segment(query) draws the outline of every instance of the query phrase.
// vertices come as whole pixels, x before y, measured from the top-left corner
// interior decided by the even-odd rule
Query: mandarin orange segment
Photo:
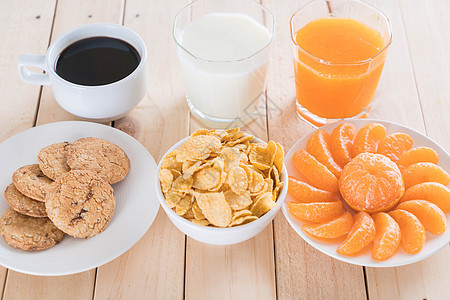
[[[303,149],[300,149],[293,155],[292,160],[294,165],[300,173],[301,173],[317,188],[331,192],[339,192],[339,182],[337,178],[329,171],[327,167],[322,164],[315,158],[310,154]]]
[[[394,219],[386,213],[381,212],[376,214],[372,215],[375,225],[376,233],[374,240],[374,244],[372,254],[373,258],[380,261],[385,260],[391,257],[396,251],[400,245],[401,235],[400,227]]]
[[[392,161],[397,162],[404,153],[412,148],[413,143],[413,139],[409,135],[405,133],[394,133],[385,137],[380,143],[377,150],[377,153],[382,154],[390,158]]]
[[[376,231],[374,222],[370,215],[364,212],[360,212],[353,216],[354,222],[350,231],[346,238],[343,242],[337,249],[337,253],[344,255],[352,255],[358,252],[372,242],[375,236]]]
[[[329,221],[341,215],[343,207],[341,201],[329,202],[305,203],[299,203],[290,201],[292,202],[288,202],[288,210],[298,219],[302,221],[307,221],[316,223],[320,223]]]
[[[433,149],[426,147],[416,147],[405,152],[400,158],[397,163],[401,169],[403,169],[413,164],[421,162],[428,162],[432,163],[437,164],[439,160],[439,156],[437,152]]]
[[[307,183],[297,179],[289,175],[288,193],[289,192],[295,200],[301,202],[305,203],[318,202],[330,202],[338,200],[338,194],[318,189],[314,187]]]
[[[331,134],[330,141],[331,152],[335,161],[342,167],[343,167],[354,157],[353,152],[353,142],[356,132],[356,128],[353,124],[347,123],[342,123],[333,130]]]
[[[397,209],[388,213],[396,221],[400,228],[401,232],[401,241],[404,251],[411,254],[415,254],[419,252],[423,247],[425,243],[426,239],[425,228],[416,216],[409,212],[401,209]]]
[[[403,174],[403,178],[405,185],[406,189],[414,185],[419,184],[425,182],[437,182],[446,185],[450,182],[450,177],[448,173],[439,166],[432,163],[427,162],[423,162],[414,164],[404,169]]]
[[[443,185],[439,183],[433,182],[425,182],[413,186],[406,190],[400,201],[400,202],[404,202],[410,200],[425,200],[430,202],[436,205],[445,213],[450,213],[450,189]]]
[[[397,165],[384,155],[369,153],[362,153],[357,156],[349,163],[345,166],[340,178],[340,190],[342,196],[349,206],[358,211],[363,211],[372,213],[376,212],[385,211],[393,207],[400,199],[404,191],[404,187],[402,177],[399,169]]]
[[[306,149],[308,153],[315,157],[319,162],[325,166],[338,178],[339,178],[342,169],[334,160],[331,153],[330,141],[330,137],[329,133],[323,130],[316,130],[310,137],[308,140]]]
[[[417,217],[427,231],[428,230],[431,234],[439,235],[445,232],[447,224],[447,220],[445,215],[441,209],[433,203],[423,200],[411,200],[399,204],[396,209],[401,209],[409,212],[413,214]]]
[[[328,239],[337,238],[343,236],[349,233],[353,224],[353,219],[352,215],[348,212],[347,212],[342,215],[330,221],[318,224],[304,224],[302,228],[309,234],[314,237],[323,238],[330,238]]]
[[[386,134],[386,129],[382,124],[376,123],[372,123],[363,127],[357,132],[354,141],[353,146],[354,156],[359,154],[368,152],[372,153],[376,153],[378,145],[384,138]]]

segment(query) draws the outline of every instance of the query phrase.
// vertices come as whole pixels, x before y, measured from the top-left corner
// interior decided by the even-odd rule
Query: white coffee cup
[[[86,119],[108,121],[114,120],[123,116],[133,109],[144,97],[149,85],[149,78],[147,62],[147,50],[144,42],[141,37],[131,30],[120,25],[103,23],[95,23],[78,27],[63,34],[52,43],[48,49],[46,55],[23,54],[19,57],[18,64],[19,73],[22,80],[28,83],[43,85],[51,85],[56,100],[61,107],[73,115]],[[118,81],[108,84],[96,86],[85,86],[69,82],[58,75],[55,70],[57,60],[61,52],[67,47],[77,41],[93,37],[109,37],[122,40],[133,46],[139,54],[141,59],[136,69],[126,77]],[[46,73],[31,72],[27,66],[42,68]]]

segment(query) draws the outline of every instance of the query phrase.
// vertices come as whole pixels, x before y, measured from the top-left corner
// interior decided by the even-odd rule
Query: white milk
[[[268,45],[271,40],[271,34],[268,29],[247,15],[235,13],[211,13],[203,16],[189,24],[180,33],[179,40],[181,44],[189,53],[180,48],[178,52],[185,81],[187,98],[194,114],[204,114],[208,117],[223,119],[241,119],[257,110],[261,94],[264,90],[266,73],[268,64]]]

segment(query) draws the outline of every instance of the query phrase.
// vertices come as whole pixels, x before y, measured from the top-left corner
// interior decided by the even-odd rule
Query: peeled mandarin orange
[[[342,170],[342,169],[334,160],[331,153],[330,141],[330,137],[329,133],[323,130],[316,130],[310,137],[308,140],[306,149],[308,153],[315,157],[319,162],[325,166],[338,178]]]
[[[342,215],[330,221],[318,224],[304,224],[302,229],[312,236],[320,238],[337,238],[345,235],[349,233],[351,229],[353,223],[353,219],[352,215],[348,212],[347,212]]]
[[[401,209],[397,209],[388,213],[396,221],[400,228],[401,232],[401,241],[403,249],[408,253],[415,254],[419,252],[423,247],[426,241],[425,228],[416,216],[409,212]]]
[[[372,215],[375,225],[376,233],[374,240],[373,239],[374,244],[372,254],[373,258],[380,261],[385,260],[392,256],[396,251],[400,244],[401,237],[401,233],[400,228],[396,221],[386,213],[381,212],[376,214]]]
[[[439,207],[432,203],[424,200],[409,200],[398,205],[396,209],[401,209],[409,212],[413,214],[417,217],[427,231],[428,230],[431,234],[439,235],[445,232],[447,224],[447,220],[445,215]]]
[[[382,154],[390,158],[393,162],[397,162],[404,153],[412,148],[413,143],[413,139],[409,135],[405,133],[394,133],[385,137],[380,143],[377,150],[377,153]]]
[[[297,218],[303,221],[308,221],[316,223],[320,223],[328,221],[333,219],[341,215],[343,207],[341,201],[329,202],[305,203],[299,203],[290,201],[292,202],[288,202],[288,210]]]
[[[338,197],[337,193],[333,193],[326,191],[318,189],[314,187],[307,183],[297,179],[291,176],[289,176],[288,192],[291,194],[296,201],[307,203],[316,202],[326,202],[337,201]]]
[[[426,147],[416,147],[405,152],[400,158],[397,163],[401,169],[403,169],[413,164],[421,162],[428,162],[432,163],[437,164],[439,159],[438,153],[433,149]]]
[[[376,123],[372,123],[363,127],[357,132],[353,143],[353,147],[354,155],[359,155],[357,154],[369,152],[372,153],[376,153],[378,145],[384,138],[386,134],[386,129],[382,124]]]
[[[404,191],[404,187],[402,177],[399,169],[397,165],[384,155],[369,153],[362,153],[357,156],[348,163],[344,168],[339,181],[341,194],[350,207],[358,211],[363,211],[373,213],[387,210],[393,207],[400,199]]]
[[[300,149],[293,155],[292,160],[295,167],[317,188],[331,192],[339,192],[339,182],[337,178],[329,171],[327,167],[322,164],[315,158],[303,149]]]
[[[354,157],[353,152],[353,141],[356,131],[355,125],[348,123],[342,123],[333,130],[331,134],[330,141],[331,152],[334,159],[342,168]]]
[[[344,255],[351,255],[357,253],[373,241],[376,231],[374,222],[370,215],[364,212],[360,212],[353,216],[354,222],[350,231],[346,238],[341,245],[337,249],[337,253]]]
[[[430,202],[436,205],[445,213],[450,213],[450,189],[443,185],[439,183],[433,182],[425,182],[413,186],[406,190],[404,194],[400,200],[400,202],[404,202],[410,200],[425,200]]]
[[[419,184],[425,182],[437,182],[446,185],[450,182],[450,177],[448,173],[439,166],[432,163],[426,162],[421,163],[417,163],[410,166],[403,170],[403,178],[405,185],[406,189],[414,185]]]

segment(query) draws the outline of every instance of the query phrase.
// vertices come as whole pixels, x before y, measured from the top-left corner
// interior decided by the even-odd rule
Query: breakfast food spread
[[[179,215],[192,222],[203,226],[230,227],[247,223],[258,219],[276,205],[278,196],[284,184],[280,179],[283,167],[284,151],[281,145],[272,141],[268,143],[252,143],[253,136],[246,135],[238,128],[223,131],[200,129],[196,131],[177,149],[167,154],[162,161],[159,176],[162,191],[167,205]]]
[[[66,142],[50,145],[40,150],[38,157],[39,164],[26,165],[15,171],[12,177],[13,183],[8,185],[4,193],[6,201],[12,206],[4,212],[0,219],[0,234],[11,246],[28,251],[44,250],[53,246],[61,240],[65,234],[80,238],[89,238],[103,232],[109,223],[114,213],[115,203],[114,191],[110,184],[123,180],[129,171],[130,165],[129,159],[122,149],[108,141],[98,138],[83,138],[71,144]]]
[[[436,235],[444,233],[447,226],[446,213],[450,212],[450,191],[446,186],[450,181],[450,175],[438,165],[438,155],[435,150],[425,147],[413,148],[413,139],[405,133],[398,132],[386,135],[386,129],[382,124],[371,123],[358,130],[351,123],[343,123],[336,127],[331,134],[323,130],[318,130],[311,135],[307,143],[306,150],[300,149],[292,157],[293,164],[304,178],[289,177],[289,192],[295,200],[288,203],[288,209],[293,216],[306,223],[302,227],[305,232],[316,238],[326,239],[345,238],[336,250],[340,255],[355,255],[368,246],[372,245],[372,257],[376,260],[385,260],[391,257],[401,244],[405,252],[412,254],[419,253],[426,241],[426,231]]]

